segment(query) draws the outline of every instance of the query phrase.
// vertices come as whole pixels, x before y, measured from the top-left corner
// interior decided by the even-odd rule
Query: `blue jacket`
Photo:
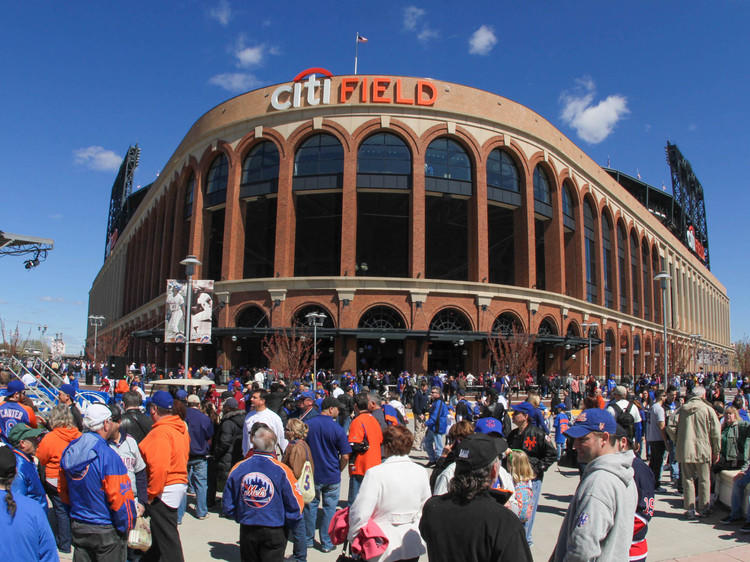
[[[32,422],[27,408],[16,402],[4,402],[0,407],[0,434],[5,440],[16,423],[24,423],[32,427],[36,427],[36,421]]]
[[[15,516],[11,518],[6,507],[6,499],[7,491],[0,489],[0,534],[3,538],[0,542],[0,556],[6,560],[31,560],[43,562],[58,562],[59,558],[56,543],[45,513],[34,500],[23,496],[13,495],[17,506]]]
[[[71,507],[70,518],[86,524],[101,525],[112,525],[122,534],[133,528],[137,515],[134,497],[125,465],[118,453],[111,449],[105,440],[96,433],[87,432],[67,446],[62,455],[60,463],[61,468],[60,489],[61,499]]]
[[[429,418],[425,423],[426,427],[435,433],[441,435],[445,434],[447,430],[447,424],[448,408],[442,400],[437,399],[431,405],[429,413]]]
[[[44,489],[35,464],[22,452],[15,449],[13,451],[16,456],[16,476],[12,484],[12,493],[16,496],[20,495],[25,496],[36,502],[42,507],[45,514],[48,510],[46,494]]]
[[[297,482],[291,469],[276,459],[273,453],[254,452],[250,457],[234,466],[228,477],[222,499],[224,514],[234,518],[236,522],[245,525],[254,525],[270,527],[282,527],[287,526],[301,519],[304,503],[297,486]]]
[[[210,450],[211,441],[214,432],[214,428],[210,418],[198,409],[189,406],[186,411],[185,421],[187,423],[190,440],[190,456],[205,456],[209,454]]]

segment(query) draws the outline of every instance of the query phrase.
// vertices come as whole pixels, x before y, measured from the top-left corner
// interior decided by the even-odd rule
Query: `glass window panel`
[[[540,165],[537,165],[534,171],[533,179],[534,195],[535,199],[547,204],[551,206],[552,202],[549,181],[546,172],[542,169]]]
[[[246,184],[275,179],[278,177],[279,164],[279,154],[275,145],[269,141],[264,141],[254,147],[250,152],[243,162],[243,166],[241,183]]]
[[[425,173],[427,176],[464,181],[471,181],[471,162],[466,152],[460,144],[451,139],[443,138],[439,138],[431,142],[425,154]]]
[[[300,146],[295,155],[295,167],[294,176],[300,176],[338,174],[343,172],[343,148],[339,142],[334,136],[327,134],[318,134],[309,138]]]
[[[228,160],[225,154],[220,154],[212,163],[207,176],[206,194],[209,194],[221,191],[225,191],[227,188],[228,176]]]
[[[488,158],[487,169],[487,183],[491,186],[516,192],[520,192],[520,185],[519,174],[515,164],[510,156],[504,151],[495,148],[490,154]]]

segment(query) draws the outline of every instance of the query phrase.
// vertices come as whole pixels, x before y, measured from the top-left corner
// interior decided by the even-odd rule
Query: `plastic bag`
[[[146,552],[145,551],[149,550],[152,544],[152,536],[149,521],[144,517],[138,517],[135,526],[129,533],[127,546],[132,549]]]

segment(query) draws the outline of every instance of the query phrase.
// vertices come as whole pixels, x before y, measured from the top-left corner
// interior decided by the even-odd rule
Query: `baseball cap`
[[[496,433],[503,437],[503,429],[502,422],[496,418],[490,417],[485,417],[478,420],[475,425],[475,433],[480,433],[485,434]]]
[[[7,394],[10,395],[20,392],[25,391],[26,388],[24,383],[22,381],[15,379],[8,381],[7,388]]]
[[[187,396],[188,396],[187,393],[188,392],[183,389],[178,389],[176,392],[176,398],[179,400],[186,400]]]
[[[173,407],[174,403],[172,396],[166,391],[161,390],[156,392],[155,392],[151,398],[151,402],[157,406],[166,409],[170,409]]]
[[[16,474],[16,457],[10,447],[4,446],[0,446],[0,477],[4,478],[8,478]]]
[[[335,398],[331,396],[324,398],[324,399],[321,405],[321,410],[325,410],[332,407],[341,408],[342,404]]]
[[[613,416],[606,410],[595,408],[591,408],[583,411],[577,418],[574,424],[564,433],[567,437],[576,438],[583,437],[591,432],[606,432],[614,436],[617,429],[617,425]]]
[[[76,392],[74,387],[70,384],[64,384],[60,386],[59,390],[63,392],[68,395],[71,399],[75,398]]]
[[[15,446],[23,439],[33,439],[44,433],[44,429],[33,428],[24,423],[16,423],[8,434],[8,439],[11,444]]]
[[[112,412],[108,406],[100,403],[90,404],[86,410],[84,417],[84,424],[89,427],[93,427],[98,425],[112,417]]]
[[[307,391],[300,393],[300,394],[297,399],[298,401],[301,400],[308,398],[312,400],[315,400],[315,394],[311,391]]]
[[[511,408],[513,412],[518,412],[526,414],[530,416],[534,414],[535,408],[531,403],[525,401],[517,404]]]
[[[190,404],[200,404],[200,398],[198,395],[194,394],[190,394],[187,398],[187,403]]]
[[[556,410],[565,410],[566,408],[566,407],[565,403],[561,402],[562,403],[558,403],[555,407]]]
[[[474,433],[463,438],[460,442],[458,448],[456,462],[456,474],[467,473],[473,470],[483,468],[494,462],[494,460],[508,448],[507,442],[503,439],[480,433]]]
[[[227,408],[236,409],[240,406],[239,405],[236,399],[232,397],[225,399],[224,406],[225,410]]]

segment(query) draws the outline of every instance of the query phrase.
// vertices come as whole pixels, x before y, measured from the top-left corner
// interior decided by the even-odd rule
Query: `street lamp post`
[[[98,327],[103,325],[103,320],[104,322],[105,317],[101,315],[91,315],[87,318],[90,320],[90,324],[95,328],[95,338],[94,361],[95,367],[96,369],[97,357],[97,347],[98,331]]]
[[[313,369],[314,371],[313,376],[313,380],[315,380],[317,376],[317,327],[321,326],[322,328],[326,315],[319,312],[311,312],[305,315],[308,325],[312,326],[314,331],[313,342],[314,346],[313,355],[314,364]]]
[[[667,328],[666,305],[666,297],[667,281],[672,279],[670,274],[663,270],[654,277],[654,281],[659,281],[662,292],[662,307],[663,329],[663,354],[664,388],[666,392],[668,386],[668,367],[667,344]]]
[[[189,255],[179,263],[185,266],[187,279],[186,305],[185,322],[185,339],[184,362],[184,377],[188,378],[189,362],[189,355],[191,312],[192,290],[192,277],[195,266],[200,266],[201,262],[193,255]]]
[[[594,322],[585,322],[581,324],[581,327],[587,329],[588,349],[588,376],[590,377],[592,373],[591,366],[592,368],[591,361],[591,328],[598,327],[598,324]]]

